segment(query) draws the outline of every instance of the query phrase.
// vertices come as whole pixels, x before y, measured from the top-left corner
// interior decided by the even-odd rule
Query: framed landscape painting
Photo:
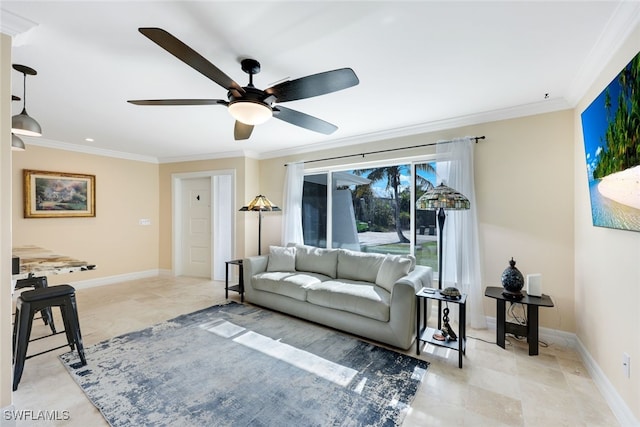
[[[31,170],[24,170],[24,218],[33,218],[74,217],[95,217],[95,176],[91,175]]]
[[[620,72],[581,115],[588,177],[593,226],[640,231],[640,53],[638,53]]]

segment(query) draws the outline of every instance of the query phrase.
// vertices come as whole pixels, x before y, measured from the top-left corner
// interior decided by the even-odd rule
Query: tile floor
[[[577,352],[570,348],[554,345],[540,349],[540,356],[528,357],[526,344],[513,339],[505,350],[491,343],[495,338],[495,331],[471,329],[467,335],[488,341],[469,339],[463,370],[457,367],[457,353],[430,346],[425,347],[420,357],[432,363],[404,422],[403,426],[614,426],[619,424],[591,379]],[[223,283],[193,278],[175,278],[162,276],[79,290],[77,296],[81,327],[85,346],[183,314],[225,301]],[[70,418],[53,422],[18,421],[17,426],[36,426],[57,425],[69,427],[107,426],[106,422],[67,373],[57,357],[66,348],[28,360],[18,389],[14,394],[15,410],[58,411],[59,418]],[[30,344],[30,353],[52,345],[51,341],[63,339],[61,335]],[[47,329],[39,320],[34,323],[33,337],[46,334]],[[58,325],[62,325],[57,308],[54,312]],[[238,293],[231,293],[229,298],[239,302]],[[408,353],[415,356],[415,346]]]

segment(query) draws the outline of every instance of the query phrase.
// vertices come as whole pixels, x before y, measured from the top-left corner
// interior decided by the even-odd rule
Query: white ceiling
[[[159,162],[244,155],[264,157],[452,127],[482,121],[574,107],[605,63],[640,20],[640,3],[620,1],[468,1],[368,1],[364,2],[286,1],[245,2],[241,1],[43,2],[1,0],[0,30],[13,36],[13,63],[28,65],[39,73],[27,79],[27,112],[43,126],[42,138],[22,138],[31,143]],[[251,57],[261,61],[263,71],[254,78],[255,87],[264,89],[280,81],[350,66],[360,78],[360,85],[339,92],[282,104],[338,125],[338,130],[329,137],[274,119],[256,127],[249,141],[233,141],[233,120],[224,106],[156,107],[129,105],[127,99],[184,98],[227,98],[225,90],[164,51],[137,31],[139,27],[161,27],[185,42],[244,87],[249,77],[240,69],[239,58]],[[12,94],[23,97],[22,74],[12,70]],[[12,114],[19,114],[23,102],[14,102]]]

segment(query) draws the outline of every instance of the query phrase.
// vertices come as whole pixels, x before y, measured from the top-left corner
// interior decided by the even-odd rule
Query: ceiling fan
[[[137,105],[168,105],[172,106],[191,105],[225,105],[235,119],[234,136],[235,140],[244,140],[249,138],[255,125],[263,123],[273,117],[300,127],[328,135],[336,130],[337,126],[320,119],[301,112],[280,106],[279,103],[303,99],[335,92],[357,85],[360,81],[351,68],[338,69],[282,82],[264,90],[253,87],[253,76],[260,72],[260,63],[254,59],[242,59],[241,69],[249,75],[248,86],[242,87],[201,55],[168,32],[159,28],[139,28],[140,33],[182,61],[227,90],[228,101],[220,99],[169,99],[147,100],[129,100],[128,102]]]

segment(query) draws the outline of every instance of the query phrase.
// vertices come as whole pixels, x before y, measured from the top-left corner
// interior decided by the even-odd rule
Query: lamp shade
[[[42,132],[41,128],[38,122],[34,119],[28,115],[25,109],[18,115],[12,116],[12,132],[15,134],[30,136],[41,136]]]
[[[269,199],[262,195],[258,195],[246,206],[242,207],[239,211],[281,211],[281,209],[273,204]]]
[[[441,183],[440,185],[424,193],[416,202],[416,208],[419,210],[436,210],[441,208],[448,210],[466,210],[470,208],[470,202],[465,196],[453,189]]]
[[[242,207],[239,211],[257,211],[259,219],[258,224],[258,255],[261,255],[261,235],[262,211],[281,211],[281,209],[273,204],[269,199],[262,195],[258,195],[246,206]]]
[[[272,117],[272,109],[266,104],[262,102],[249,100],[241,100],[237,101],[234,101],[229,104],[228,109],[230,113],[236,120],[248,125],[258,125],[265,122]]]
[[[19,138],[19,137],[12,133],[12,138],[11,147],[12,151],[25,151],[26,148],[24,143],[22,139]]]

